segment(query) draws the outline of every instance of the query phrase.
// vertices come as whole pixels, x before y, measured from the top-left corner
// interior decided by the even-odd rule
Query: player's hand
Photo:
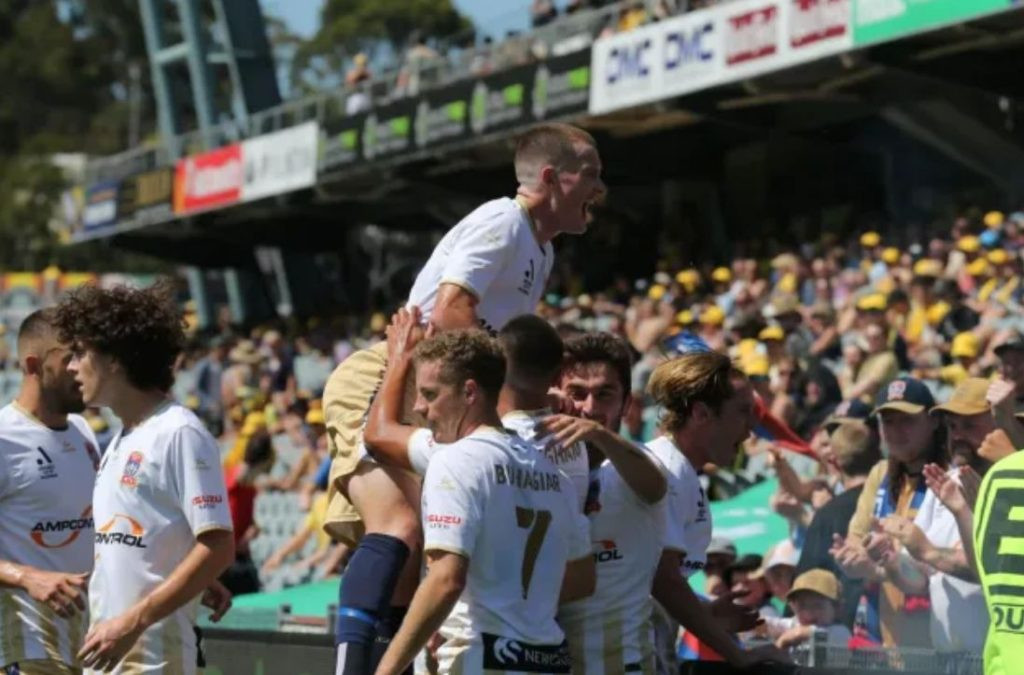
[[[731,590],[721,594],[707,605],[709,610],[720,626],[730,633],[739,633],[749,631],[764,623],[757,609],[738,604],[734,601],[750,593],[747,591]]]
[[[879,526],[884,533],[899,541],[911,556],[919,561],[923,561],[931,545],[923,531],[911,520],[903,516],[891,515],[885,517],[879,521]]]
[[[72,574],[31,569],[26,569],[23,574],[22,583],[23,587],[33,599],[48,606],[60,616],[66,618],[73,616],[78,611],[84,611],[86,607],[83,591],[86,586],[89,574],[85,573],[79,574]]]
[[[978,451],[979,456],[988,461],[994,463],[1005,457],[1013,454],[1016,450],[1013,443],[1004,430],[997,429],[987,434]]]
[[[1016,391],[1015,384],[1011,381],[1000,379],[995,379],[989,386],[986,396],[986,400],[994,411],[1001,412],[1007,412],[1012,415]]]
[[[746,669],[765,663],[792,664],[792,659],[788,654],[774,645],[764,645],[756,648],[743,651],[740,661],[734,665],[739,668]]]
[[[546,417],[540,421],[537,430],[538,437],[544,438],[550,436],[560,447],[569,447],[578,442],[593,441],[606,432],[603,426],[598,422],[584,418],[558,414]]]
[[[209,620],[215,624],[231,609],[233,595],[220,581],[214,580],[203,593],[201,601],[202,606],[206,607],[212,610]]]
[[[954,480],[950,477],[945,469],[931,462],[923,467],[923,473],[927,487],[937,496],[942,504],[954,514],[961,513],[969,507],[963,493]]]
[[[416,345],[427,336],[421,324],[421,314],[418,307],[414,306],[408,309],[401,308],[393,314],[391,321],[386,331],[387,336],[388,356],[389,364],[410,357]],[[428,332],[432,333],[429,327]]]
[[[810,638],[812,627],[800,625],[787,630],[775,641],[775,646],[784,650],[807,642]]]
[[[567,396],[557,388],[551,387],[548,392],[549,407],[556,413],[561,414],[576,416],[578,415],[578,410],[572,399]]]
[[[133,612],[129,611],[112,619],[98,622],[90,629],[78,654],[79,659],[85,668],[106,672],[114,669],[141,636],[145,628],[140,618]]]

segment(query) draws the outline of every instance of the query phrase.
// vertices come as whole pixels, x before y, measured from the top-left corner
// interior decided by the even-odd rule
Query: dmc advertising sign
[[[724,5],[690,13],[598,41],[592,48],[592,78],[590,108],[591,113],[602,113],[682,95],[814,60],[850,49],[853,43],[850,26],[850,0],[739,0]]]

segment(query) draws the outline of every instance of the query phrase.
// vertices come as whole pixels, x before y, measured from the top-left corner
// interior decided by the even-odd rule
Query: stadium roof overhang
[[[539,116],[545,119],[572,119],[598,134],[608,184],[618,187],[656,182],[668,175],[698,177],[728,149],[777,134],[834,140],[854,135],[860,123],[880,118],[932,144],[969,170],[982,174],[1013,194],[1024,192],[1024,145],[1019,130],[1024,86],[1018,70],[1024,61],[1024,12],[1014,11],[843,53],[793,67],[603,114],[588,113],[586,97],[564,97],[569,103]],[[536,64],[481,80],[458,83],[415,99],[394,102],[345,120],[319,119],[319,168],[311,187],[209,210],[119,223],[76,234],[76,241],[106,237],[112,244],[200,266],[222,266],[251,258],[252,246],[274,246],[315,251],[343,246],[348,229],[368,223],[411,230],[447,227],[482,200],[510,191],[513,184],[510,162],[513,134],[539,118],[524,112],[513,121],[480,131],[470,129],[476,122],[476,104],[491,114],[489,95],[519,93],[522,109],[530,109],[540,75]],[[441,144],[419,143],[424,106],[431,115],[444,108],[448,94],[462,102],[463,125]],[[562,63],[551,61],[546,86],[590,66],[589,50]],[[323,153],[350,150],[359,160],[330,165]],[[397,128],[406,135],[406,150],[391,153],[386,143]],[[373,129],[374,153],[367,152],[367,130]]]

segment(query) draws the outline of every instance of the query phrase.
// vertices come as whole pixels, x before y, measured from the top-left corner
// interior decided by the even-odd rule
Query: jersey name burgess
[[[561,493],[560,474],[522,468],[513,464],[494,464],[495,484],[542,492],[552,491]]]

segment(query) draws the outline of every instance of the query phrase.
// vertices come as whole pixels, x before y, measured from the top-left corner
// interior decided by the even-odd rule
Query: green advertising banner
[[[897,38],[910,34],[928,30],[1010,8],[1014,0],[853,0],[854,44],[858,46]]]

